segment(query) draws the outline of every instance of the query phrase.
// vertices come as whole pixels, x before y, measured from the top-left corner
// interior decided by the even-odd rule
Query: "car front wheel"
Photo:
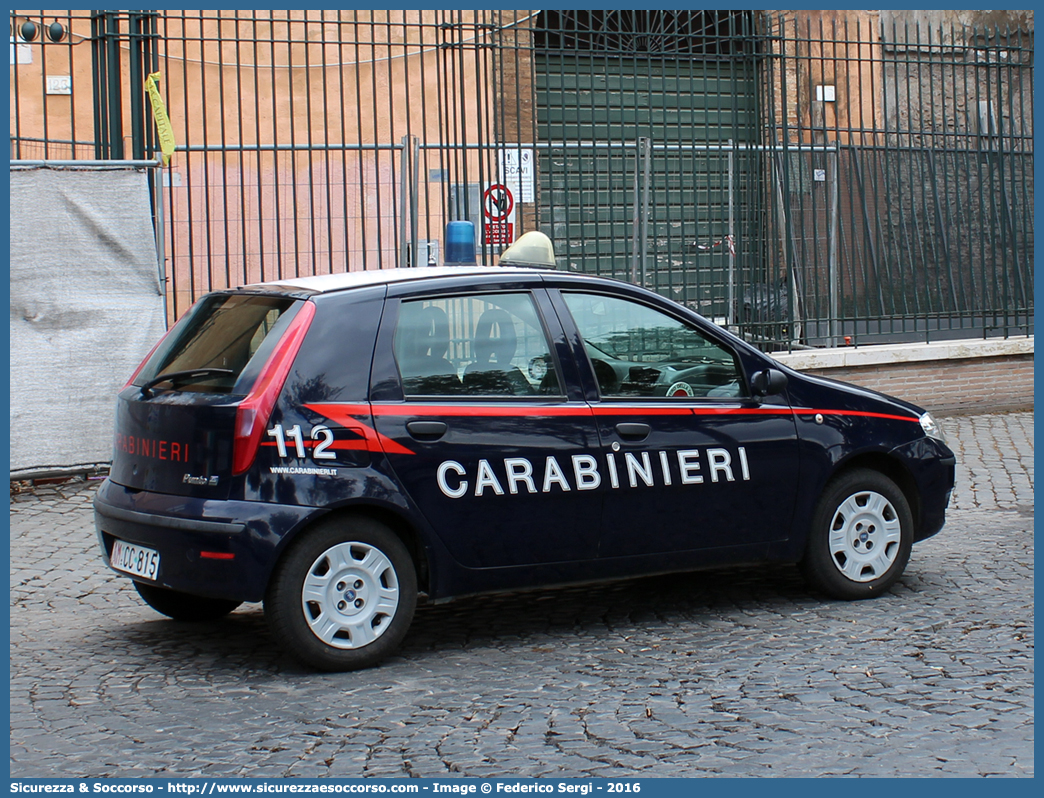
[[[323,522],[293,543],[278,564],[265,597],[265,613],[273,634],[286,650],[305,664],[323,671],[345,671],[369,667],[381,661],[397,648],[412,621],[417,599],[416,573],[409,553],[398,537],[382,524],[366,518],[333,518]]]
[[[847,600],[860,599],[879,595],[893,585],[904,571],[911,552],[913,539],[913,517],[906,497],[893,481],[879,472],[866,469],[856,469],[841,474],[828,483],[815,510],[801,568],[806,578],[812,586],[836,598]]]

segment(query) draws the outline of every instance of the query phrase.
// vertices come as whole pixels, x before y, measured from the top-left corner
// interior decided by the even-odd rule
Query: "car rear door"
[[[603,557],[621,557],[726,547],[750,547],[755,554],[764,543],[789,537],[798,473],[798,447],[794,417],[783,395],[756,402],[750,397],[745,363],[739,350],[707,323],[701,324],[651,300],[619,293],[564,289],[554,297],[564,323],[574,323],[582,340],[577,355],[590,385],[589,396],[599,431],[608,485],[599,553]]]
[[[604,489],[596,466],[601,447],[591,409],[582,396],[570,350],[538,276],[512,285],[422,291],[411,285],[392,286],[377,344],[371,402],[374,422],[397,478],[458,563],[473,569],[589,560],[596,556]]]

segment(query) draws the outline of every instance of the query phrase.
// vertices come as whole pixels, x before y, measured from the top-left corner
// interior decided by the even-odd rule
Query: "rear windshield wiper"
[[[147,398],[152,395],[151,389],[158,384],[170,381],[172,389],[176,383],[193,379],[226,376],[235,374],[234,370],[221,368],[198,368],[164,373],[148,381],[140,387],[142,396]]]

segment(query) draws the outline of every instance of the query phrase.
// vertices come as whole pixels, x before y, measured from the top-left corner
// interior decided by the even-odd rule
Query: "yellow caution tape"
[[[158,88],[157,81],[161,79],[161,72],[156,72],[148,75],[145,84],[149,96],[160,143],[160,148],[163,154],[163,165],[167,166],[175,150],[176,145],[172,128],[166,109]]]

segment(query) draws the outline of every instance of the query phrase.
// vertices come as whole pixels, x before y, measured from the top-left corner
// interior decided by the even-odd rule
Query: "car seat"
[[[532,386],[520,369],[511,363],[517,349],[517,339],[512,318],[505,310],[495,308],[483,312],[476,325],[472,351],[475,360],[466,367],[463,379],[464,393],[480,395],[528,395],[533,393]]]
[[[402,304],[401,316],[396,335],[396,351],[405,394],[437,395],[460,392],[461,384],[456,368],[446,357],[449,346],[449,321],[445,310],[436,306],[421,307],[414,303]]]

